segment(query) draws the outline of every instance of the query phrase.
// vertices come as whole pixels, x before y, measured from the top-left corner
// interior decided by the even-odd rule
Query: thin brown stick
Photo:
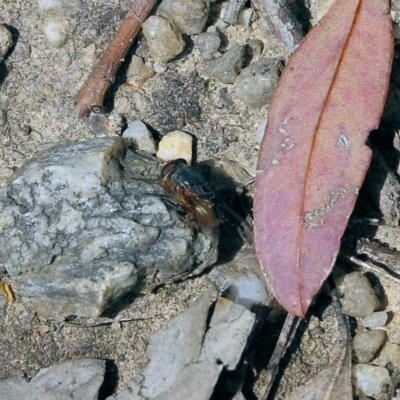
[[[270,392],[279,368],[280,362],[292,340],[296,332],[298,326],[300,322],[299,318],[289,313],[288,313],[286,317],[285,322],[283,326],[269,363],[267,367],[267,375],[265,381],[265,385],[262,393],[259,399],[262,400],[266,400],[268,397]]]
[[[155,3],[155,0],[135,0],[130,10],[126,16],[101,57],[93,71],[89,76],[83,86],[76,95],[75,98],[80,118],[84,116],[90,111],[98,113],[103,111],[103,105],[104,97],[108,89],[114,81],[118,68],[123,61],[133,42],[141,28],[142,24],[149,14]]]
[[[262,17],[266,22],[271,31],[277,39],[281,41],[290,54],[292,54],[303,39],[304,36],[300,25],[291,12],[287,4],[286,0],[251,0],[255,8],[260,10],[262,14]]]

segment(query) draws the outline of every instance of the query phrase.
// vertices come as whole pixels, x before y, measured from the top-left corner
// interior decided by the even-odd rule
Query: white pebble
[[[385,326],[386,323],[388,319],[388,315],[385,311],[381,311],[379,312],[375,312],[372,314],[368,316],[363,319],[362,323],[365,328],[373,328]]]
[[[53,46],[57,48],[62,47],[65,43],[67,39],[67,32],[69,27],[69,23],[67,19],[53,16],[46,20],[43,27],[43,31],[48,42]]]
[[[353,317],[365,317],[372,314],[380,305],[380,303],[367,277],[358,272],[347,274],[344,278],[341,287],[341,292],[345,295],[341,300],[343,313]]]
[[[189,165],[191,165],[192,159],[192,149],[193,139],[191,135],[185,132],[179,131],[174,131],[166,134],[162,139],[159,144],[159,148],[157,152],[157,158],[163,162],[165,162],[181,158],[185,159]]]
[[[241,25],[245,28],[247,29],[250,25],[251,19],[253,15],[253,10],[250,8],[243,8],[239,13],[237,21],[237,24]]]
[[[259,279],[256,275],[251,273],[247,273],[246,275],[232,276],[228,275],[234,283],[229,287],[227,293],[226,297],[237,304],[241,305],[249,309],[255,304],[259,304],[263,302],[268,296],[265,285],[265,282]]]
[[[362,364],[358,364],[352,367],[352,375],[353,385],[357,394],[360,394],[360,388],[364,394],[368,396],[372,396],[380,393],[383,389],[384,385],[387,385],[391,383],[391,380],[387,369],[382,367],[375,366]]]
[[[155,63],[153,68],[156,73],[164,73],[167,69],[167,68],[166,64],[160,63]]]
[[[135,121],[122,133],[122,138],[126,139],[130,142],[134,144],[137,149],[153,154],[157,153],[156,152],[156,145],[153,137],[148,129],[144,123],[140,121]]]

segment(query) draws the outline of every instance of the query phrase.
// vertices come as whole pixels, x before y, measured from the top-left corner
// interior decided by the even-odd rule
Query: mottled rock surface
[[[158,9],[158,14],[163,17],[165,17],[175,22],[182,34],[193,35],[201,33],[205,26],[210,9],[210,0],[163,0]]]
[[[160,165],[156,159],[127,150],[122,139],[115,137],[57,146],[28,161],[10,178],[8,186],[0,192],[0,260],[10,275],[14,276],[18,286],[17,297],[29,299],[40,317],[58,319],[71,315],[91,317],[97,316],[114,301],[129,291],[157,285],[198,273],[217,260],[217,245],[201,234],[193,236],[186,219],[165,201],[165,193],[159,182]]]
[[[233,46],[220,57],[212,62],[205,71],[207,75],[223,83],[230,84],[234,83],[236,77],[240,72],[243,63],[244,53],[244,46],[237,44]]]
[[[352,272],[344,277],[342,291],[344,296],[341,300],[343,313],[353,317],[365,317],[372,314],[380,305],[379,300],[374,291],[367,277],[358,272]]]
[[[1,63],[6,55],[13,44],[13,40],[11,32],[7,28],[6,26],[0,24],[0,63]]]
[[[221,43],[221,40],[217,32],[205,32],[198,35],[196,41],[196,47],[205,61],[210,61],[214,58],[215,54],[219,48]]]
[[[151,360],[143,372],[132,381],[125,390],[110,399],[125,400],[129,399],[140,400],[147,399],[170,400],[185,400],[189,399],[204,400],[209,400],[223,367],[233,371],[238,364],[255,320],[255,315],[241,306],[237,305],[226,299],[220,298],[217,302],[210,322],[210,326],[207,331],[207,318],[212,298],[216,296],[214,288],[210,287],[189,308],[167,323],[157,332],[153,336],[149,348]]]
[[[379,330],[374,330],[370,331],[366,331],[358,332],[353,339],[352,344],[353,356],[353,360],[359,363],[363,364],[367,363],[374,358],[375,355],[382,346],[387,336],[386,332]]]
[[[151,56],[158,62],[166,62],[172,59],[177,55],[182,52],[185,46],[181,33],[176,25],[168,19],[156,16],[150,16],[143,24],[143,33],[147,40]]]
[[[282,64],[279,60],[273,59],[261,59],[251,64],[247,67],[243,69],[236,79],[234,85],[236,95],[248,106],[252,108],[258,108],[268,104],[277,85],[282,68]]]
[[[99,390],[104,378],[105,368],[105,360],[89,359],[78,359],[65,361],[51,367],[43,369],[28,383],[20,376],[16,376],[0,380],[0,392],[2,398],[10,400],[55,400],[53,399],[62,400],[74,399],[87,400],[94,400],[98,399]]]

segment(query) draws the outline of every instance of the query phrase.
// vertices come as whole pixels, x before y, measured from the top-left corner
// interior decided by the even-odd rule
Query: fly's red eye
[[[177,165],[176,161],[171,161],[164,166],[161,171],[161,177],[164,178],[168,176],[176,166]]]
[[[182,167],[182,163],[185,166],[187,166],[187,163],[185,159],[180,158],[169,162],[162,168],[161,173],[161,177],[164,178],[168,177],[174,169],[178,166]]]

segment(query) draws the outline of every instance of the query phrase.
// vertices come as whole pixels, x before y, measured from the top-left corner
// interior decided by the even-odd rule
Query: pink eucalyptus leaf
[[[370,131],[378,126],[387,94],[393,51],[393,39],[388,0],[336,0],[327,15],[310,32],[288,62],[269,107],[268,122],[260,151],[254,203],[255,235],[256,250],[263,269],[278,301],[290,312],[301,317],[305,315],[314,296],[319,290],[332,268],[339,250],[340,241],[371,160],[371,151],[365,144]]]

